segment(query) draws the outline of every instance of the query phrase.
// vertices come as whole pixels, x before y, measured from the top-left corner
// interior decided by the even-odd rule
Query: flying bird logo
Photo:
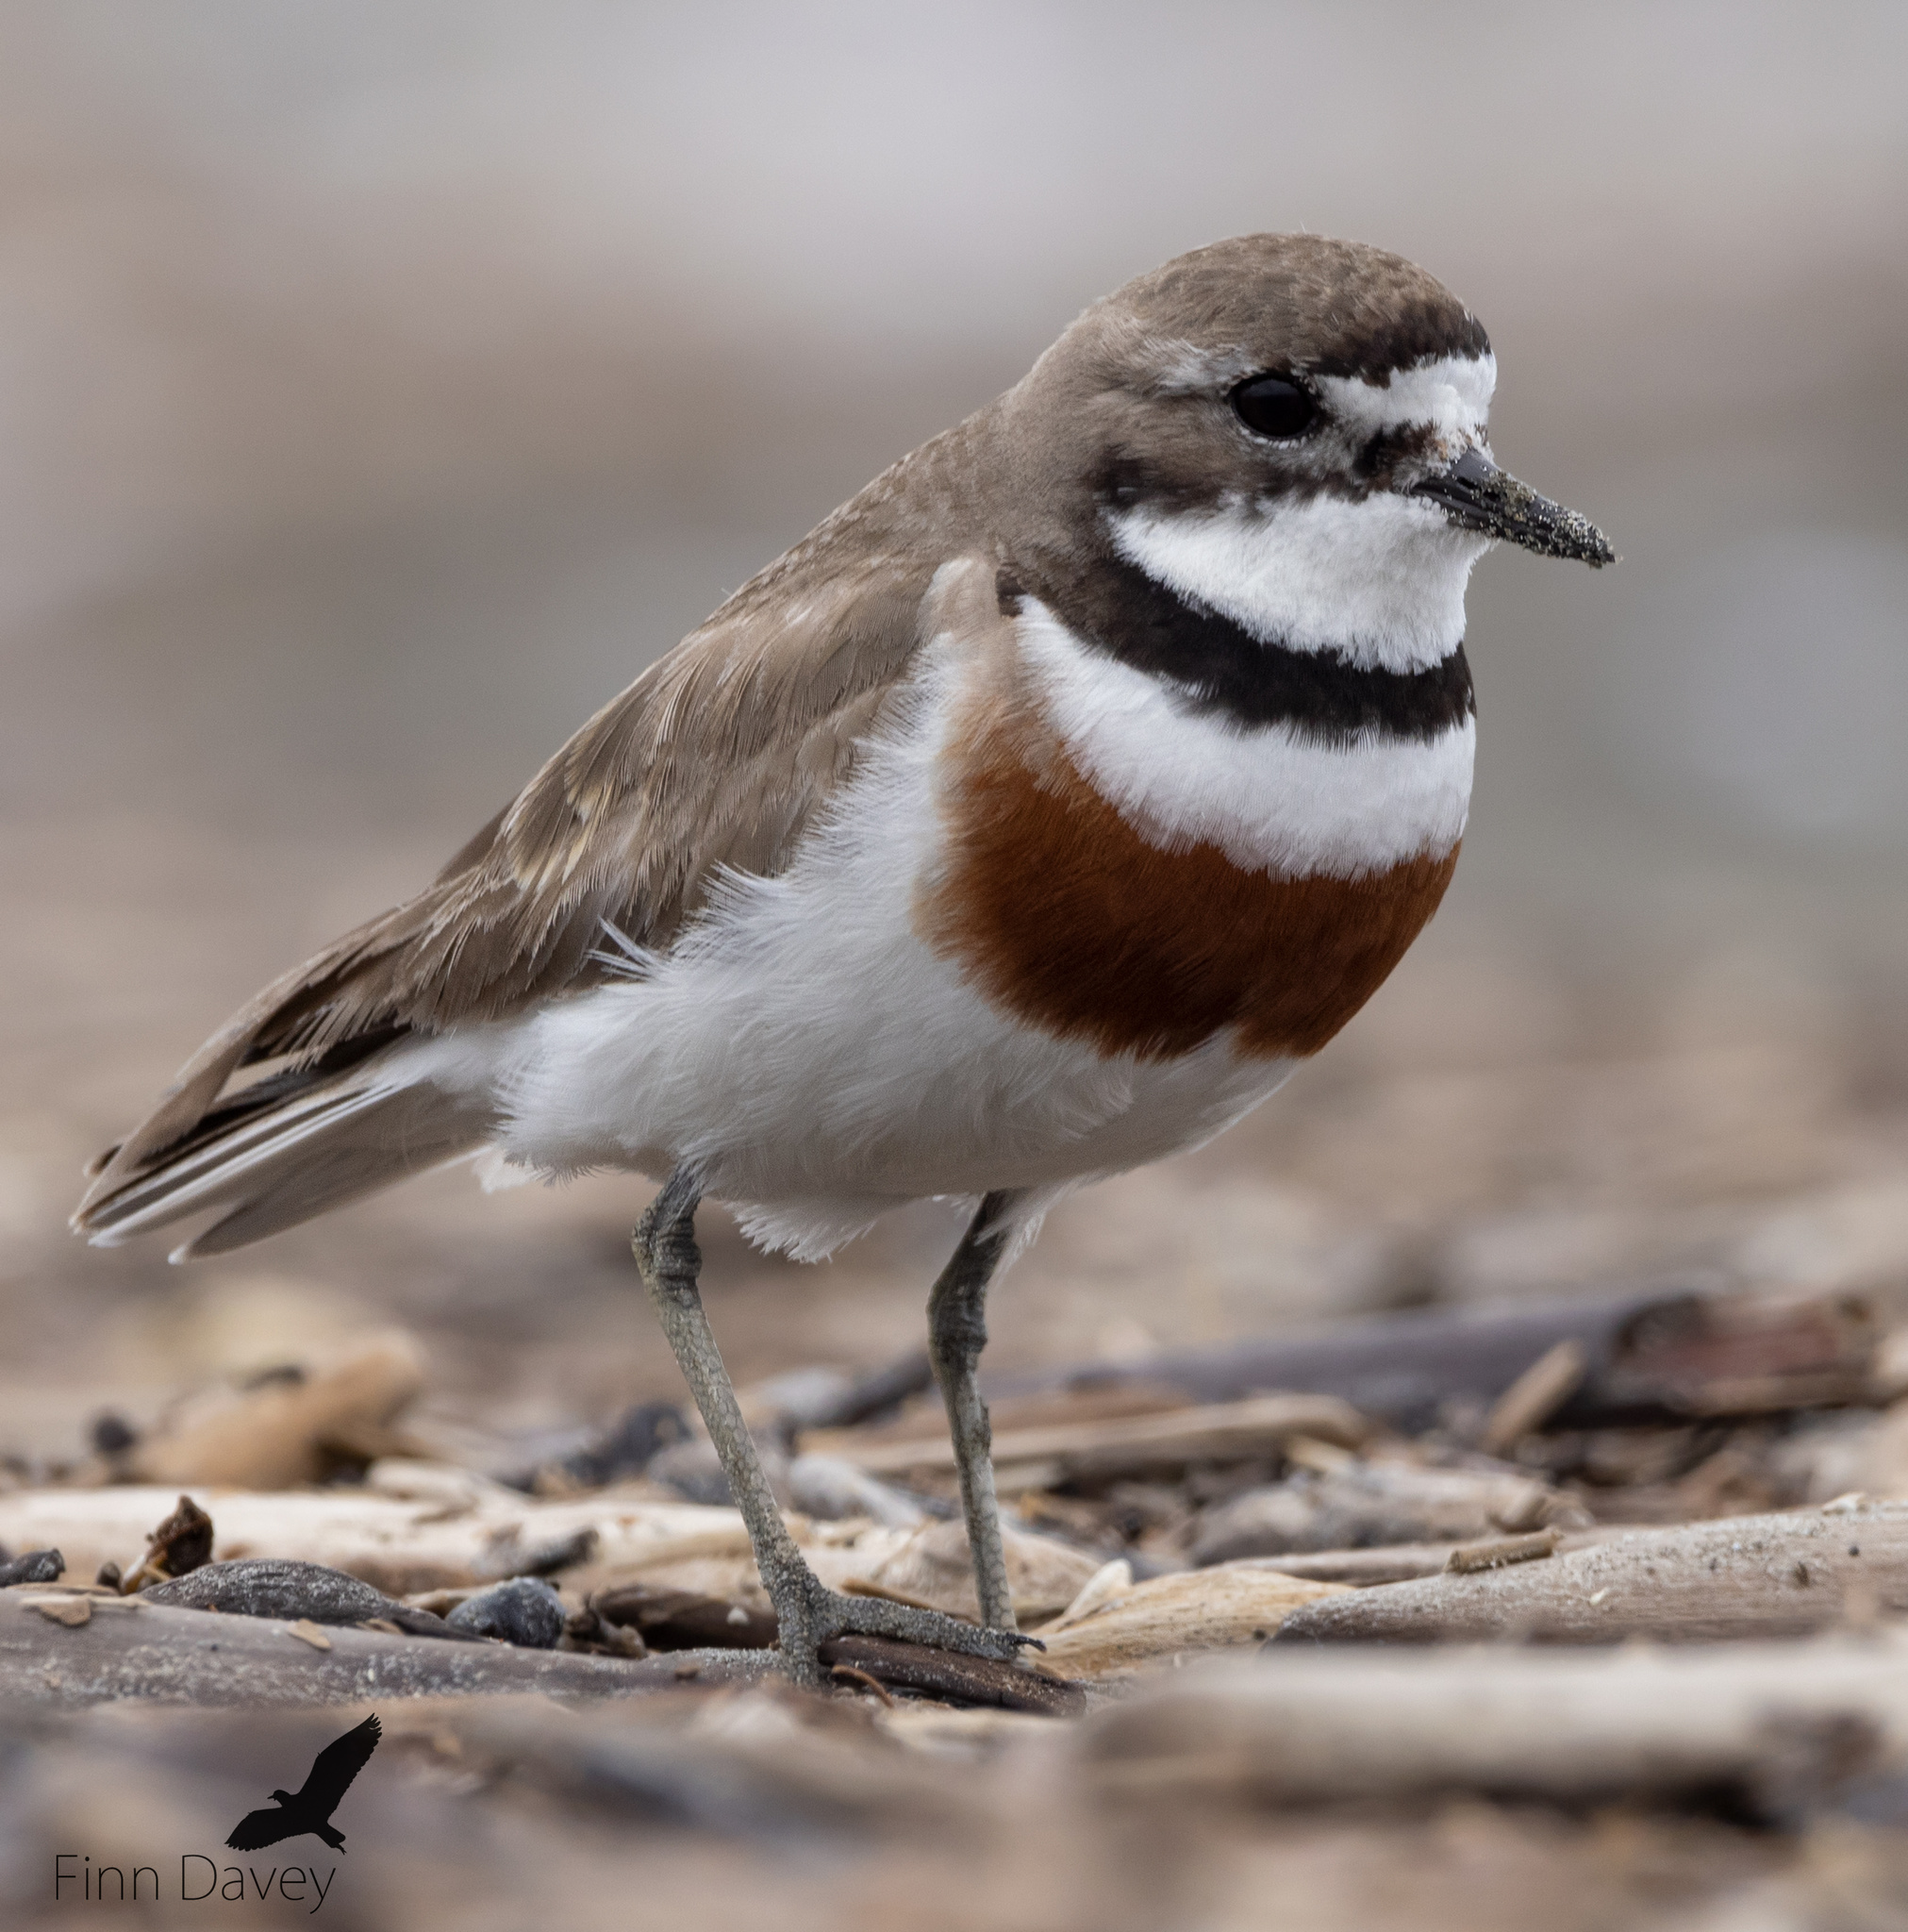
[[[330,1816],[381,1740],[381,1724],[374,1713],[320,1751],[304,1784],[295,1794],[276,1789],[270,1793],[275,1807],[260,1807],[242,1818],[225,1841],[229,1849],[256,1850],[303,1833],[314,1834],[340,1854],[345,1848],[344,1835],[330,1824]]]

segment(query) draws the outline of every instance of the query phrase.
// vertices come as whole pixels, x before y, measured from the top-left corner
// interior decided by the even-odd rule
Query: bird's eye
[[[1274,375],[1260,375],[1241,382],[1231,393],[1231,405],[1241,422],[1255,434],[1270,438],[1290,439],[1304,434],[1318,416],[1318,404],[1309,392],[1291,379]]]

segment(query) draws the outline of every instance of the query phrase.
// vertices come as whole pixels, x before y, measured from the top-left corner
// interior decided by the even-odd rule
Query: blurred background
[[[940,5],[706,5],[0,0],[0,1310],[10,1378],[0,1452],[67,1454],[103,1403],[140,1417],[174,1390],[394,1312],[428,1340],[442,1404],[502,1428],[590,1421],[674,1381],[636,1294],[623,1241],[643,1191],[628,1179],[487,1198],[451,1173],[229,1259],[179,1273],[158,1252],[89,1253],[63,1232],[81,1160],[124,1129],[199,1040],[262,980],[418,884],[587,716],[740,582],[892,458],[1005,388],[1083,304],[1171,254],[1239,230],[1308,228],[1382,243],[1427,264],[1485,319],[1502,364],[1493,440],[1509,468],[1603,525],[1625,560],[1601,575],[1508,553],[1481,565],[1469,607],[1483,738],[1472,832],[1446,910],[1369,1010],[1260,1118],[1210,1150],[1070,1203],[997,1301],[1003,1363],[1087,1359],[1352,1311],[1700,1268],[1747,1282],[1896,1290],[1908,1275],[1908,758],[1907,12],[1896,6]],[[711,1303],[738,1372],[880,1360],[911,1342],[952,1223],[923,1208],[818,1271],[761,1260],[711,1224]]]

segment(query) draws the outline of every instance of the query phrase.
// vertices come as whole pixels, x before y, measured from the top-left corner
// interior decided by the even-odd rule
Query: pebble
[[[567,1612],[560,1597],[552,1586],[536,1577],[518,1577],[495,1585],[463,1600],[445,1620],[451,1629],[464,1636],[499,1638],[516,1645],[540,1649],[553,1649],[563,1633]]]
[[[64,1571],[64,1559],[58,1548],[26,1552],[8,1561],[0,1561],[0,1587],[25,1583],[57,1582]]]

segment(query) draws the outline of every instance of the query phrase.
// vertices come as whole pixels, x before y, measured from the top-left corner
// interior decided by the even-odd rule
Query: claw
[[[1024,1648],[1045,1649],[1039,1640],[1020,1631],[974,1624],[942,1612],[896,1603],[887,1598],[852,1596],[817,1584],[809,1594],[815,1645],[843,1635],[884,1637],[1001,1661],[1014,1661]],[[790,1670],[800,1678],[807,1659],[790,1655]]]

